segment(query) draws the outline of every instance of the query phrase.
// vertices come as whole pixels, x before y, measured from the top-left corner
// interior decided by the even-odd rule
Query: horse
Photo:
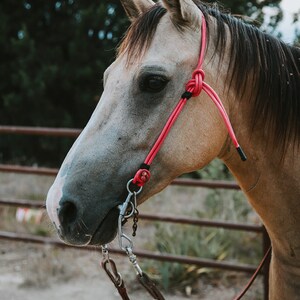
[[[192,94],[153,159],[151,166],[151,177],[136,200],[138,205],[163,189],[179,175],[202,168],[215,158],[221,159],[233,174],[254,210],[258,213],[271,239],[272,249],[269,295],[270,299],[300,299],[300,97],[300,50],[222,11],[217,7],[195,0],[162,0],[156,3],[151,0],[120,0],[131,23],[118,49],[116,59],[106,70],[103,77],[104,90],[99,102],[88,123],[68,153],[47,196],[47,211],[62,240],[73,245],[100,245],[110,242],[116,236],[119,211],[118,206],[122,204],[126,196],[126,182],[134,177],[160,133],[192,75],[198,61],[204,18],[207,26],[205,52],[201,77],[219,96],[236,135],[248,156],[246,161],[240,160],[226,126],[215,104],[206,93]]]

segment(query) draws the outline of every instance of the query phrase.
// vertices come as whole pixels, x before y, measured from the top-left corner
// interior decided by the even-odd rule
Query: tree
[[[300,29],[299,27],[295,29],[295,36],[296,36],[295,40],[295,44],[299,46],[300,48]],[[293,18],[293,23],[295,24],[299,24],[300,16],[300,8],[299,11],[294,13]]]
[[[129,23],[118,0],[85,1],[81,0],[61,0],[57,1],[49,0],[0,0],[0,98],[0,124],[5,125],[16,125],[62,127],[83,127],[89,118],[102,92],[102,75],[104,70],[113,60],[115,53],[115,49]],[[57,164],[57,160],[62,160],[72,142],[65,139],[7,137],[2,136],[0,142],[0,160],[7,161],[14,159],[28,163],[33,162]],[[257,21],[262,22],[264,15],[263,8],[267,6],[278,7],[280,0],[229,0],[223,1],[225,8],[230,9],[233,15],[254,16]],[[281,17],[280,10],[278,16],[271,22],[274,27]]]
[[[38,1],[1,0],[0,5],[0,46],[1,72],[0,89],[1,93],[0,110],[0,116],[1,124],[26,125],[61,127],[83,127],[87,121],[96,104],[102,92],[102,73],[114,57],[114,50],[128,22],[118,1],[81,1],[75,0],[53,1]],[[26,139],[29,143],[20,143],[21,139],[16,147],[11,147],[18,141],[14,138],[7,137],[1,138],[0,145],[3,160],[8,160],[22,153],[28,159],[32,158],[44,162],[53,159],[53,150],[59,146],[59,157],[63,157],[70,143],[64,147],[62,139],[53,143],[53,139]]]

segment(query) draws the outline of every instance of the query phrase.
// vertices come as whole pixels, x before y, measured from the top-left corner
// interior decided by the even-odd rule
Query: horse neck
[[[243,148],[248,158],[246,162],[241,161],[230,139],[227,139],[219,156],[228,167],[236,178],[251,204],[261,218],[270,236],[272,247],[272,260],[270,270],[270,300],[293,299],[300,300],[300,179],[300,148],[294,147],[292,140],[288,145],[284,159],[281,151],[277,149],[276,145],[270,145],[268,137],[270,133],[264,131],[260,125],[253,128],[252,113],[254,99],[251,99],[251,87],[243,93],[245,99],[241,99],[240,95],[232,89],[227,89],[229,62],[229,55],[225,48],[225,54],[214,55],[215,51],[213,42],[209,42],[206,63],[204,67],[207,83],[213,87],[222,99],[240,144]],[[215,32],[211,27],[209,32]]]
[[[246,162],[241,162],[234,148],[228,139],[225,145],[220,156],[236,178],[249,201],[261,218],[266,227],[271,239],[273,251],[271,267],[270,291],[271,299],[300,299],[300,194],[300,149],[293,146],[291,141],[290,145],[283,160],[281,151],[276,151],[276,145],[270,146],[266,141],[266,137],[267,133],[263,132],[259,126],[253,129],[251,122],[251,101],[245,101],[239,99],[230,104],[230,118],[240,143],[245,151],[248,158]],[[237,95],[231,95],[233,99],[238,99]],[[229,103],[231,99],[227,99]]]

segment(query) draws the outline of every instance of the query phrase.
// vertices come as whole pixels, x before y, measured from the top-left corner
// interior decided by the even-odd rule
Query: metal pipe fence
[[[202,267],[206,267],[222,269],[229,271],[234,271],[251,273],[255,271],[256,267],[251,265],[216,261],[209,259],[201,259],[192,257],[166,254],[159,254],[143,250],[138,250],[134,252],[141,257],[163,261],[173,262],[196,265]],[[235,230],[239,230],[251,232],[255,232],[264,234],[264,228],[260,225],[249,225],[238,223],[214,221],[202,219],[172,216],[168,215],[156,214],[157,215],[141,213],[139,216],[141,219],[154,221],[167,222],[200,226],[220,228]],[[0,231],[0,238],[9,240],[35,243],[42,244],[48,244],[60,247],[70,247],[78,249],[78,247],[67,245],[57,239],[46,237],[34,236],[34,235],[11,232]],[[44,201],[21,199],[0,199],[0,205],[40,209],[44,209],[45,205]],[[111,253],[125,254],[120,250],[112,248]],[[82,250],[95,250],[94,246],[90,247],[80,248]]]
[[[180,216],[141,213],[139,218],[151,221],[176,223],[181,224],[229,229],[230,230],[239,230],[258,233],[262,233],[262,242],[263,254],[269,249],[270,241],[268,235],[265,229],[262,225],[246,224],[202,219]],[[256,266],[244,264],[240,264],[228,262],[184,256],[165,254],[160,254],[143,250],[136,250],[135,254],[140,257],[150,259],[196,265],[200,267],[214,268],[231,271],[251,273],[255,272]],[[54,128],[28,127],[8,126],[0,126],[0,134],[38,135],[41,136],[66,137],[77,137],[81,131],[80,129]],[[68,245],[56,239],[12,232],[0,231],[0,239],[51,245],[59,247],[70,247],[82,250],[89,250],[95,251],[96,247],[90,247],[80,248]],[[203,187],[215,189],[232,189],[236,190],[240,189],[236,182],[187,179],[181,178],[174,180],[171,184],[176,185],[194,187]],[[0,172],[7,172],[53,176],[57,174],[58,170],[53,168],[46,168],[0,164]],[[25,199],[13,199],[1,198],[0,205],[5,205],[19,207],[24,207],[40,209],[44,209],[46,204],[42,201],[36,201]],[[269,267],[267,264],[261,273],[264,277],[264,287],[265,299],[268,299],[268,271]],[[110,252],[124,255],[123,251],[112,248]]]

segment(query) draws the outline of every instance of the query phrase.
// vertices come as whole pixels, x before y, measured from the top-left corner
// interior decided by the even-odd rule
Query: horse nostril
[[[77,208],[75,204],[69,201],[65,201],[61,206],[59,210],[58,217],[61,224],[64,225],[70,224],[76,221],[77,217]]]

